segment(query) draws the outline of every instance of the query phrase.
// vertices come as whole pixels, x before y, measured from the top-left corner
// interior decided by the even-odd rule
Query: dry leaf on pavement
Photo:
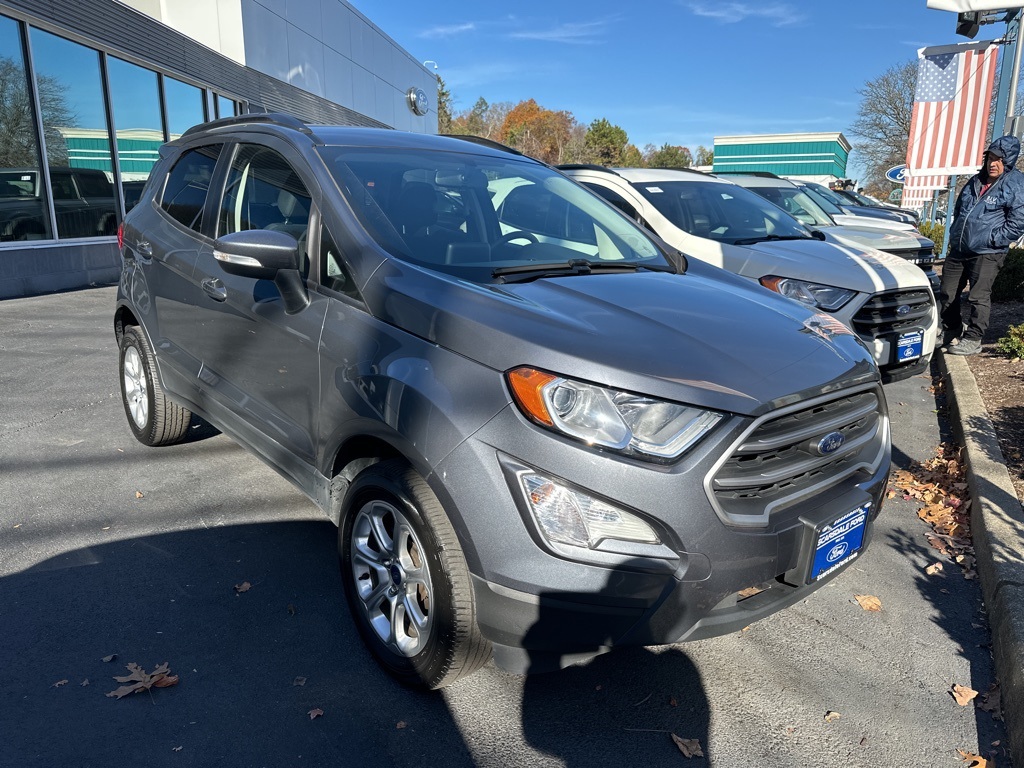
[[[293,686],[304,686],[306,682],[307,678],[303,676],[297,676],[293,681]]]
[[[829,710],[825,712],[824,719],[825,722],[831,722],[839,720],[841,718],[841,714],[837,712]]]
[[[978,709],[989,712],[995,720],[1003,720],[1001,705],[1001,695],[999,683],[994,683],[990,685],[988,692],[982,695],[982,699],[978,705]]]
[[[236,584],[234,587],[235,593],[240,594],[246,592],[250,590],[252,585],[248,581],[244,581],[240,584]]]
[[[925,571],[927,575],[934,575],[938,572],[942,572],[943,566],[941,562],[937,562],[933,564],[926,567]]]
[[[962,761],[966,764],[968,768],[994,768],[994,765],[984,758],[978,755],[958,749],[957,751]]]
[[[674,733],[671,733],[671,738],[683,755],[688,758],[699,757],[704,756],[698,739],[685,739],[678,736]]]
[[[63,679],[56,682],[51,686],[54,687],[61,687],[65,685],[69,682],[68,679]]]
[[[396,729],[400,729],[398,730],[404,729],[407,727],[407,723],[404,721],[398,721],[396,724]]]
[[[141,499],[145,496],[144,495],[141,491],[136,491],[135,494],[136,499]]]
[[[958,705],[965,706],[978,695],[978,691],[958,684],[953,684],[950,692]]]
[[[111,662],[117,658],[117,654],[111,654],[101,659],[102,662],[107,663]]]
[[[315,719],[324,715],[323,709],[318,708],[314,708],[307,713],[310,719],[311,720]]]
[[[878,597],[870,595],[854,595],[855,599],[864,610],[867,611],[879,612],[882,608],[880,599]]]
[[[122,686],[115,690],[107,693],[106,696],[120,699],[132,693],[153,688],[163,688],[173,686],[179,682],[178,676],[170,674],[169,663],[165,662],[154,669],[152,673],[148,673],[136,663],[131,663],[126,666],[130,673],[126,676],[114,676],[115,681],[128,684]]]

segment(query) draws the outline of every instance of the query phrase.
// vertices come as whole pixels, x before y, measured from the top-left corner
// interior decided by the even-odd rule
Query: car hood
[[[865,225],[875,228],[883,228],[889,230],[895,230],[911,232],[916,230],[913,224],[882,217],[873,217],[865,215],[857,215],[850,213],[838,214],[831,215],[837,224],[858,226]]]
[[[859,245],[887,252],[931,248],[935,245],[930,239],[910,231],[890,229],[882,227],[841,225],[822,229],[830,241],[848,245]]]
[[[821,323],[830,319],[707,265],[693,265],[687,274],[653,273],[600,274],[542,279],[526,283],[499,285],[466,282],[390,259],[366,286],[365,298],[377,317],[500,372],[525,365],[626,390],[752,416],[780,404],[877,378],[870,356],[858,339],[841,327],[836,335],[821,330]]]
[[[805,280],[870,294],[893,289],[928,286],[928,280],[920,269],[900,258],[875,249],[814,239],[802,240],[769,241],[743,246],[723,245],[723,251],[732,258],[726,260],[725,267],[732,269],[729,262],[743,260],[742,268],[733,271],[756,279],[768,275]]]

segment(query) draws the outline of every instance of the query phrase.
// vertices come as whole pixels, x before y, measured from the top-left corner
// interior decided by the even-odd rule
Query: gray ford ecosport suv
[[[890,461],[889,425],[877,370],[860,342],[841,323],[669,249],[599,198],[550,168],[527,158],[450,138],[377,130],[307,125],[285,115],[231,117],[194,128],[165,147],[137,206],[127,215],[121,234],[123,265],[115,316],[124,406],[132,432],[152,447],[181,440],[196,413],[264,459],[339,523],[340,569],[358,629],[382,665],[401,680],[438,688],[476,670],[493,655],[499,666],[519,672],[557,668],[619,645],[674,643],[732,632],[806,596],[864,552],[880,505]],[[504,223],[531,218],[509,206],[531,206],[539,225],[528,231]],[[512,185],[529,193],[499,195]]]

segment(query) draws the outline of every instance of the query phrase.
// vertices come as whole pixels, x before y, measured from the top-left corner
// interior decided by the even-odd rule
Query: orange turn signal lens
[[[523,412],[539,423],[548,426],[553,426],[554,422],[549,414],[543,398],[542,390],[544,386],[556,380],[558,376],[524,367],[511,370],[507,375],[511,390],[517,404]]]

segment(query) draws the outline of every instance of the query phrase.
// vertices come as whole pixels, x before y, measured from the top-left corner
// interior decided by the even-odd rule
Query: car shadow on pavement
[[[555,672],[545,672],[559,657],[539,652],[530,655],[530,670],[543,670],[526,677],[523,683],[522,722],[525,739],[534,749],[558,759],[560,765],[571,767],[646,765],[670,765],[684,759],[682,749],[692,749],[688,765],[707,765],[710,710],[699,672],[690,658],[675,645],[660,649],[641,647],[617,648],[586,663]],[[528,646],[533,638],[551,637],[552,628],[564,626],[565,621],[559,610],[546,607],[593,601],[593,595],[560,592],[541,594],[539,617],[525,637]],[[588,638],[585,626],[577,627],[576,636],[583,639],[576,650],[594,652],[609,645],[611,638],[602,633],[601,622],[594,622]],[[620,568],[609,572],[607,592],[621,599],[621,591],[610,588],[618,579]],[[680,747],[674,742],[672,735],[686,741]]]
[[[228,766],[341,765],[423,766],[426,756],[445,756],[444,765],[474,764],[441,695],[402,688],[381,670],[363,646],[345,604],[335,549],[336,529],[328,522],[288,522],[228,526],[143,536],[70,551],[0,579],[0,733],[4,733],[0,764],[31,768],[64,765],[117,765],[129,761],[151,766],[215,765]],[[175,686],[143,691],[118,699],[104,695],[121,686],[113,677],[127,675],[126,664],[135,663],[148,672],[165,661],[179,681]]]

